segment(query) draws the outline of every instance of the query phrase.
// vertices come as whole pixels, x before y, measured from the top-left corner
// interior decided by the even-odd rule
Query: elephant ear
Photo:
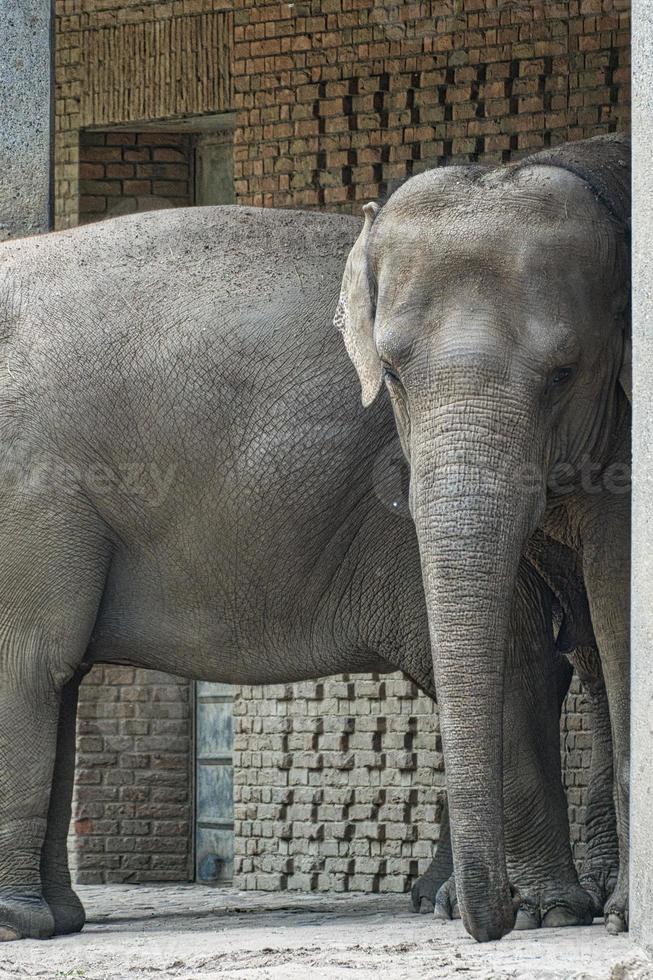
[[[343,277],[339,302],[334,318],[334,325],[341,331],[348,354],[357,372],[361,385],[363,406],[368,407],[375,400],[382,383],[382,367],[374,342],[374,309],[368,277],[367,258],[367,246],[370,230],[380,208],[376,203],[367,203],[363,209],[365,217],[364,225],[348,257]]]
[[[631,401],[631,357],[630,288],[631,191],[631,140],[626,134],[615,134],[567,144],[537,153],[521,161],[519,167],[541,164],[562,167],[583,180],[622,231],[627,249],[627,282],[624,282],[625,310],[623,321],[623,352],[619,380],[626,395]]]

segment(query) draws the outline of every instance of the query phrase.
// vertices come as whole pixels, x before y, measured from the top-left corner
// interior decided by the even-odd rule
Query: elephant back
[[[537,165],[555,166],[566,170],[583,180],[629,238],[631,225],[631,141],[628,135],[619,133],[599,136],[586,140],[568,143],[533,154],[521,160],[514,169],[520,169]]]

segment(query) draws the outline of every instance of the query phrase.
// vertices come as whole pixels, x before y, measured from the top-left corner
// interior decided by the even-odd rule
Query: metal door
[[[233,784],[233,688],[229,685],[198,682],[196,686],[196,758],[195,799],[195,864],[196,880],[212,884],[230,882],[233,876],[234,835]]]

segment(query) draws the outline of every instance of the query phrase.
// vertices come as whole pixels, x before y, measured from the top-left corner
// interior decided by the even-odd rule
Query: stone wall
[[[234,16],[233,4],[220,0],[55,0],[56,17],[55,182],[55,224],[59,229],[79,224],[79,133],[84,129],[225,111],[233,108],[233,82],[231,76],[231,54]]]
[[[51,217],[51,76],[52,72],[51,33],[51,0],[0,0],[0,23],[2,27],[2,42],[0,52],[0,242],[10,237],[33,234],[49,230]]]
[[[437,708],[399,674],[385,677],[346,676],[293,685],[239,688],[234,705],[235,880],[238,887],[268,890],[404,891],[426,869],[438,840],[444,779]],[[82,686],[79,715],[78,762],[72,841],[76,879],[80,882],[186,880],[191,874],[192,813],[189,684],[166,675],[123,668],[95,668]],[[584,804],[590,758],[591,735],[576,681],[568,698],[561,728],[561,747],[575,857],[581,861],[585,851]]]
[[[188,880],[192,873],[192,750],[191,687],[188,682],[156,672],[120,667],[96,666],[81,685],[78,718],[78,751],[70,851],[75,879],[80,883]]]
[[[634,85],[633,166],[633,450],[633,527],[638,529],[633,541],[632,614],[632,676],[631,855],[630,929],[632,937],[653,955],[653,797],[653,673],[651,669],[651,639],[653,635],[653,605],[651,601],[651,587],[653,580],[653,525],[650,518],[653,501],[653,469],[651,463],[651,446],[653,442],[653,408],[650,395],[653,385],[653,252],[651,245],[653,234],[653,173],[651,169],[651,151],[653,144],[653,8],[641,0],[636,6],[633,28]]]
[[[155,4],[149,0],[57,0],[56,219],[60,228],[77,222],[78,135],[80,127],[233,110],[240,112],[235,139],[236,196],[240,203],[358,211],[362,201],[383,194],[388,184],[431,166],[458,160],[507,160],[541,146],[628,127],[629,108],[629,0],[426,0],[420,4],[399,0],[309,0],[292,4],[257,0],[169,0]],[[134,81],[130,70],[118,72],[109,54],[123,57],[126,51],[144,66]],[[175,87],[167,85],[177,45],[182,48]],[[143,28],[159,19],[161,31]],[[107,90],[97,89],[100,74]]]

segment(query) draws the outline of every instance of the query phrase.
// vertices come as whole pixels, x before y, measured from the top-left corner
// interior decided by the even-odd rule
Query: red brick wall
[[[79,162],[79,207],[80,223],[86,223],[122,214],[171,207],[187,206],[193,203],[193,152],[192,137],[187,135],[148,132],[136,133],[87,131],[80,134]]]
[[[374,2],[370,0],[315,0],[293,4],[242,0],[236,6],[233,57],[235,108],[242,111],[235,137],[236,192],[240,202],[268,206],[325,207],[331,210],[358,211],[362,202],[383,194],[389,183],[438,164],[464,160],[505,161],[543,146],[627,128],[629,115],[629,0],[428,0],[424,2]]]
[[[192,821],[191,788],[192,753],[191,748],[190,683],[156,672],[119,667],[96,666],[81,685],[78,718],[78,750],[75,795],[71,833],[71,856],[77,882],[83,883],[188,880],[191,876]]]

